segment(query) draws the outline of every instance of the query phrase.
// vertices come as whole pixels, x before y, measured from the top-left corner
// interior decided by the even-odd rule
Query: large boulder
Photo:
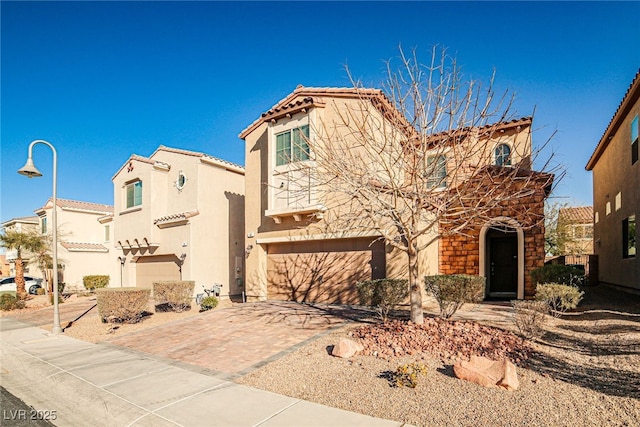
[[[336,357],[347,358],[351,357],[358,352],[363,350],[364,348],[361,343],[345,338],[341,338],[338,342],[333,348],[331,354]]]
[[[501,387],[510,391],[517,390],[519,386],[515,365],[506,359],[496,361],[483,357],[477,356],[473,356],[470,361],[463,361],[458,363],[453,366],[454,373],[457,378],[465,380],[487,387]]]

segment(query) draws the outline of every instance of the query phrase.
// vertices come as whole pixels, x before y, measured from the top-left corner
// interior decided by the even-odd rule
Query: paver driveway
[[[320,335],[349,321],[358,319],[367,313],[340,306],[315,306],[279,301],[269,301],[243,304],[220,310],[215,310],[193,317],[111,339],[107,343],[145,353],[155,355],[204,368],[233,377],[245,374],[250,371]]]

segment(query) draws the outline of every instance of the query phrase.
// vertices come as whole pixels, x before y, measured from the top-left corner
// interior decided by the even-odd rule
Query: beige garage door
[[[151,288],[154,281],[179,280],[180,278],[180,274],[179,267],[177,263],[180,260],[174,255],[162,255],[158,256],[154,256],[140,257],[136,264],[136,287]]]
[[[267,267],[269,299],[290,300],[302,302],[336,303],[349,304],[358,302],[356,286],[357,281],[385,278],[385,260],[384,243],[377,242],[370,246],[371,241],[367,239],[355,239],[351,240],[285,243],[281,244],[269,244],[268,249],[268,263]]]

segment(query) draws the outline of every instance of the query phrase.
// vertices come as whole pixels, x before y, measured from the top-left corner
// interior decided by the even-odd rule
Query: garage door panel
[[[152,284],[157,281],[178,280],[180,279],[180,272],[175,255],[163,255],[159,256],[141,257],[136,261],[136,286],[143,288],[152,288]]]
[[[324,244],[321,252],[317,246],[302,244],[270,245],[268,260],[268,297],[272,299],[291,300],[301,302],[336,303],[349,304],[358,302],[357,291],[355,285],[358,281],[384,277],[384,245],[378,245],[369,247],[369,243],[356,242],[338,242],[334,245]],[[360,250],[345,250],[348,248],[357,248]]]

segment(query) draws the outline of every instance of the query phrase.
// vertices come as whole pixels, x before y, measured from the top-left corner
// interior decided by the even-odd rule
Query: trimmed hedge
[[[532,270],[530,275],[534,284],[553,283],[568,285],[575,285],[582,286],[586,280],[584,271],[575,268],[567,265],[559,264],[547,264],[542,267]]]
[[[409,294],[408,281],[399,279],[377,279],[358,282],[356,285],[360,302],[360,304],[374,308],[383,322],[387,322],[389,312],[396,306],[406,300]]]
[[[83,282],[85,289],[92,290],[100,288],[104,288],[108,286],[110,278],[108,275],[88,275],[83,277]]]
[[[485,293],[486,278],[479,276],[455,274],[453,275],[437,275],[424,277],[425,289],[429,294],[433,295],[437,302],[440,310],[440,317],[447,319],[451,317],[464,303],[476,303],[482,301]]]
[[[153,293],[155,301],[155,305],[156,311],[170,311],[181,312],[191,309],[191,303],[195,286],[195,281],[162,281],[158,282],[153,282]]]
[[[132,287],[127,287],[123,288],[108,288],[96,290],[98,311],[102,322],[127,323],[137,323],[143,318],[144,314],[147,310],[151,290]]]
[[[18,298],[10,293],[2,293],[0,296],[0,310],[5,311],[16,309],[24,308],[25,304],[24,300]]]

